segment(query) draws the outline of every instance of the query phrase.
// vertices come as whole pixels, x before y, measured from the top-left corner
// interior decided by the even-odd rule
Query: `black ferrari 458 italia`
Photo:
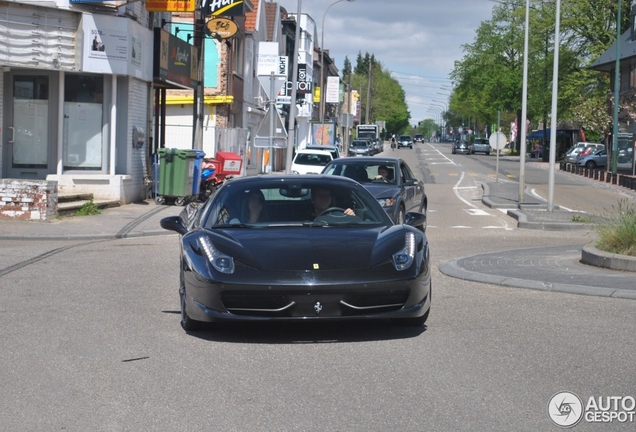
[[[180,216],[163,218],[161,227],[180,233],[180,273],[181,325],[187,331],[195,330],[204,322],[259,320],[313,320],[390,319],[410,326],[423,326],[429,314],[431,298],[431,277],[425,215],[418,212],[406,213],[403,224],[395,225],[373,195],[356,181],[344,177],[324,175],[288,176],[269,175],[235,179],[226,183],[202,205],[187,207]]]

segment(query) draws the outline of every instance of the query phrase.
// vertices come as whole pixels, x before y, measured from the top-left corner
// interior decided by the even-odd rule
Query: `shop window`
[[[79,75],[67,74],[65,78],[64,107],[64,129],[63,156],[64,170],[84,170],[101,171],[103,167],[103,138],[102,133],[104,88],[102,76]]]

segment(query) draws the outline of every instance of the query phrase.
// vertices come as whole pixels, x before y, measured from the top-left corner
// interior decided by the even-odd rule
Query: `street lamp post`
[[[325,11],[322,18],[321,27],[320,67],[320,92],[319,117],[321,125],[321,137],[322,135],[322,129],[324,129],[324,113],[325,109],[324,74],[324,24],[326,15],[329,9],[336,4],[345,1],[352,2],[356,0],[337,0],[329,5]]]
[[[550,141],[549,164],[547,211],[551,213],[554,209],[553,201],[554,195],[554,181],[555,175],[554,171],[556,155],[556,139],[557,117],[558,83],[559,49],[560,13],[560,8],[561,0],[556,0],[556,17],[555,26],[554,49],[553,74],[552,93],[551,122]]]
[[[519,187],[519,203],[523,203],[525,194],[525,170],[526,140],[527,126],[526,122],[527,112],[527,92],[528,70],[528,44],[529,22],[529,0],[526,0],[525,19],[524,51],[523,72],[522,99],[522,108],[520,129],[520,164]]]

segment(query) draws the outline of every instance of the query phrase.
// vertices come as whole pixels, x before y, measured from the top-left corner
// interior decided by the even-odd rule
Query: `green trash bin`
[[[195,162],[199,153],[197,150],[171,149],[161,148],[157,150],[159,161],[159,182],[157,194],[160,196],[173,197],[187,197],[192,195],[195,166]]]

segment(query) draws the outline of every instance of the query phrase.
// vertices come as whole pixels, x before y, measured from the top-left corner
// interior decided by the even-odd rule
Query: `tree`
[[[455,82],[455,87],[451,100],[451,109],[464,117],[469,116],[486,123],[493,123],[498,109],[502,109],[502,116],[516,116],[521,107],[523,50],[525,21],[525,2],[515,3],[511,1],[493,8],[493,19],[483,22],[478,29],[474,42],[463,46],[465,55],[462,60],[456,62],[451,77]],[[561,10],[560,37],[558,113],[559,120],[568,120],[583,125],[590,132],[606,123],[606,115],[600,115],[607,106],[608,79],[597,72],[587,69],[590,64],[613,43],[616,37],[616,26],[617,0],[563,0]],[[528,118],[535,124],[540,118],[546,125],[551,107],[551,94],[554,44],[555,6],[554,2],[540,0],[531,0],[528,63],[529,67],[528,84]],[[628,29],[631,13],[627,0],[619,0],[623,2],[622,28]]]
[[[386,121],[386,130],[391,133],[399,133],[407,130],[410,126],[410,115],[405,99],[406,95],[398,81],[394,79],[381,63],[376,60],[374,55],[367,53],[363,56],[359,52],[351,81],[353,88],[358,89],[360,97],[361,110],[366,110],[367,98],[369,102],[369,123],[381,120]],[[343,71],[350,65],[346,57]]]

